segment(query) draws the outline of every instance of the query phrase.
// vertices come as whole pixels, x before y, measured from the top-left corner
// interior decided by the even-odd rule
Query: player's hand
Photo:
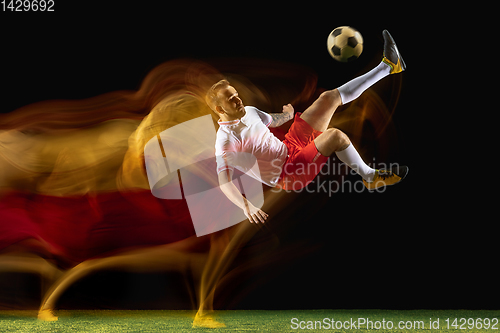
[[[289,114],[288,115],[290,120],[291,118],[292,120],[294,113],[294,109],[292,105],[290,104],[288,104],[283,106],[283,113]]]
[[[244,213],[251,223],[265,223],[269,215],[260,209],[254,206],[249,202],[247,201],[248,205],[249,206],[244,209]]]

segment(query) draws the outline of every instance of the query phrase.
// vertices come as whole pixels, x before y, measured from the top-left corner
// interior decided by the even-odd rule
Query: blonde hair
[[[219,104],[219,100],[218,95],[219,90],[227,87],[230,86],[230,82],[225,79],[222,79],[216,83],[208,90],[206,98],[206,101],[210,108],[215,112],[216,112],[216,108]]]

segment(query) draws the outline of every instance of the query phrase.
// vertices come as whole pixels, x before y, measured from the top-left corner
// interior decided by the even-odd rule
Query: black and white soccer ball
[[[327,47],[330,54],[335,60],[342,62],[350,62],[356,60],[361,54],[363,50],[363,40],[362,36],[359,31],[351,27],[347,26],[342,26],[334,29],[329,35],[327,41]]]

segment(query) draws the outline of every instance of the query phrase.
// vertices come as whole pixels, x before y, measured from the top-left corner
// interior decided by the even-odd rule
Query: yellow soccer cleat
[[[373,190],[381,187],[393,185],[398,183],[404,179],[408,173],[409,168],[405,166],[397,166],[399,167],[394,167],[389,170],[380,169],[382,170],[377,170],[374,179],[370,182],[363,180],[365,187],[369,189],[369,190]]]
[[[382,61],[392,68],[390,74],[394,74],[402,72],[406,69],[406,65],[402,58],[401,54],[399,52],[394,40],[388,31],[384,30],[382,34],[384,39],[384,50],[383,57]]]

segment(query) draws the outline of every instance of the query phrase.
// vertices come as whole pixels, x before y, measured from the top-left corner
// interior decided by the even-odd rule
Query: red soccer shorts
[[[312,182],[328,159],[328,157],[321,154],[317,149],[313,140],[323,133],[314,129],[305,121],[300,118],[301,113],[296,113],[294,121],[285,137],[284,143],[288,149],[288,157],[283,165],[282,171],[279,184],[284,190],[300,190]]]

